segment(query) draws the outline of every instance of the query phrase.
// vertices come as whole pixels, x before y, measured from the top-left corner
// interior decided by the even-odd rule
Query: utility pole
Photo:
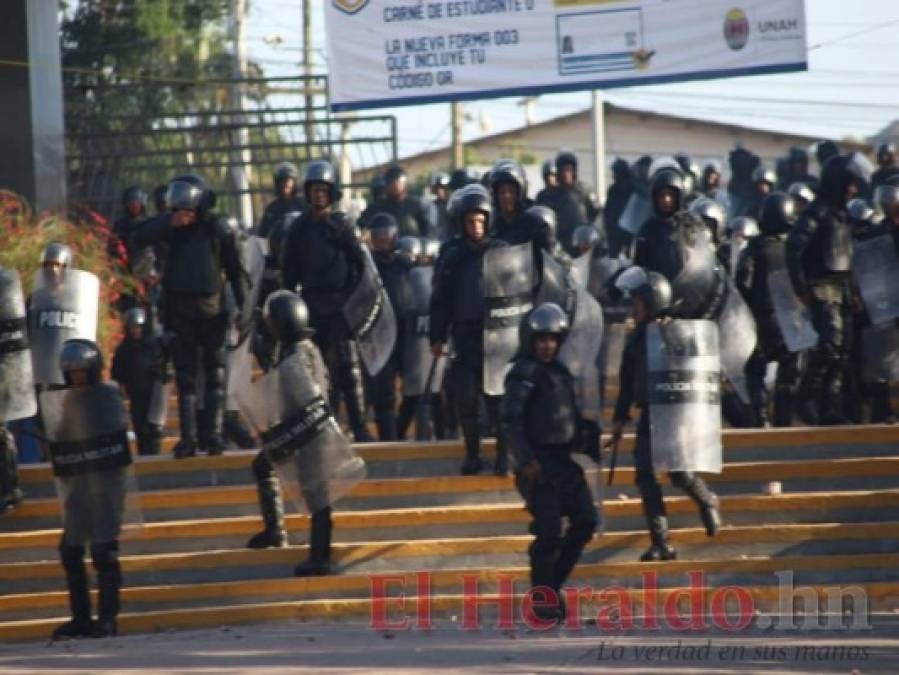
[[[233,79],[230,94],[230,109],[236,112],[233,118],[240,125],[247,123],[244,114],[246,101],[244,93],[248,59],[245,26],[249,0],[232,0],[231,8],[232,12],[231,32],[234,45],[234,56]],[[254,224],[252,199],[249,192],[252,156],[249,147],[249,132],[245,126],[238,126],[236,133],[237,144],[239,148],[233,155],[232,160],[231,175],[233,184],[238,193],[238,206],[239,218],[247,228]]]
[[[312,74],[312,17],[311,0],[303,0],[302,6],[303,46],[303,71],[307,79],[305,85],[306,91],[305,97],[306,119],[306,129],[307,151],[309,151],[314,140],[314,113],[312,109],[314,104],[314,98],[310,91],[312,81],[308,79]],[[311,159],[307,152],[307,159]]]
[[[461,102],[452,102],[451,104],[451,158],[452,170],[464,168],[464,151],[462,139],[463,121],[463,111]]]
[[[604,98],[601,90],[592,90],[592,125],[594,184],[595,193],[598,201],[603,204],[606,196],[605,179],[606,166],[605,161],[605,135]]]

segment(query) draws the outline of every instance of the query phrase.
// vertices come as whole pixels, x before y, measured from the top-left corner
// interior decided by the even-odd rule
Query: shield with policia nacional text
[[[139,496],[132,468],[132,460],[127,435],[127,417],[122,396],[116,384],[105,382],[87,386],[43,391],[40,395],[40,409],[52,467],[62,507],[65,543],[72,546],[106,542],[134,535],[142,522]]]
[[[349,440],[344,436],[326,400],[326,395],[300,351],[289,355],[261,378],[238,391],[237,397],[240,410],[262,442],[262,449],[278,473],[291,500],[301,512],[313,513],[331,505],[366,476],[365,462],[355,453]]]
[[[356,286],[343,307],[343,314],[357,344],[361,358],[369,375],[373,376],[381,371],[392,353],[397,336],[397,325],[394,311],[375,264],[367,247],[363,247],[364,266],[362,274]]]
[[[656,471],[694,471],[720,473],[722,449],[721,438],[720,375],[718,329],[713,322],[705,320],[675,320],[664,323],[656,321],[648,326],[646,338],[648,370],[647,377],[653,464]]]
[[[854,243],[852,270],[868,315],[873,325],[886,323],[899,317],[899,262],[893,237],[887,234]]]
[[[430,307],[433,273],[433,266],[420,266],[412,269],[409,274],[409,282],[411,290],[411,303],[405,322],[402,360],[403,372],[403,395],[408,396],[417,396],[424,393],[431,367],[433,358],[430,348],[429,329]],[[441,392],[446,365],[446,356],[440,356],[430,386],[430,393],[437,393]]]

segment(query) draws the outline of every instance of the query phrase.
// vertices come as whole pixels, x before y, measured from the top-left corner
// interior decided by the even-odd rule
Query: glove
[[[587,419],[582,419],[580,424],[583,452],[592,460],[597,464],[601,464],[600,443],[601,430],[597,422]]]

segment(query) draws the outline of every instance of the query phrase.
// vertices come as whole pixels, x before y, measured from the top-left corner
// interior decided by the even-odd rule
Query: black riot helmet
[[[687,153],[680,152],[674,155],[675,159],[680,166],[684,175],[692,177],[694,184],[700,180],[700,170],[698,166]]]
[[[554,160],[545,160],[542,164],[541,173],[542,177],[545,181],[551,176],[557,176],[557,171],[556,166]]]
[[[189,173],[178,176],[169,184],[166,195],[166,201],[170,210],[185,210],[196,211],[199,215],[214,208],[216,201],[216,196],[202,177],[194,173]]]
[[[888,218],[890,218],[891,212],[899,202],[899,176],[892,176],[884,183],[878,186],[874,192],[874,203],[883,213]]]
[[[896,148],[894,144],[889,142],[885,143],[882,143],[878,146],[876,154],[877,162],[879,166],[884,167],[894,166],[895,162],[895,158]]]
[[[642,299],[650,320],[662,316],[671,308],[673,301],[673,292],[669,281],[662,275],[656,272],[648,271],[641,267],[634,266],[628,268],[618,276],[615,282],[615,288],[627,297]]]
[[[403,180],[407,180],[407,174],[404,168],[399,165],[391,165],[386,171],[384,175],[387,183]]]
[[[777,182],[777,177],[775,171],[760,165],[752,172],[752,181],[754,184],[763,183],[767,183],[770,187],[773,190]]]
[[[665,218],[682,209],[683,204],[684,194],[684,181],[682,175],[677,171],[671,168],[665,168],[654,174],[650,187],[650,193],[654,212],[659,216]],[[672,211],[668,213],[663,213],[660,209],[657,203],[657,196],[662,192],[668,190],[674,194],[674,207]]]
[[[71,248],[66,244],[59,242],[51,242],[45,247],[40,260],[41,265],[52,263],[60,264],[64,268],[71,267],[73,254]]]
[[[424,253],[425,246],[420,238],[413,236],[404,236],[399,239],[396,246],[397,252],[413,263],[417,263],[419,259]]]
[[[478,211],[486,215],[486,229],[489,233],[492,217],[492,204],[490,196],[486,189],[479,184],[470,184],[454,192],[448,204],[448,213],[451,221],[459,233],[464,234],[464,220],[465,214],[471,211]]]
[[[90,340],[77,338],[66,340],[62,347],[59,358],[59,365],[67,385],[71,385],[71,371],[87,371],[89,384],[95,384],[100,381],[103,365],[102,353],[96,343]]]
[[[133,307],[126,312],[124,316],[126,327],[137,326],[145,326],[147,322],[147,314],[145,309],[141,307]]]
[[[787,157],[790,167],[794,171],[807,171],[809,161],[808,152],[803,148],[799,146],[792,146],[789,151]]]
[[[797,204],[794,198],[785,192],[777,191],[766,196],[762,206],[759,225],[762,233],[769,235],[776,235],[788,232],[795,222],[798,214]]]
[[[431,192],[435,194],[438,189],[443,188],[449,190],[450,188],[450,176],[444,172],[435,172],[430,176],[429,187]]]
[[[569,320],[565,311],[556,303],[546,302],[529,311],[523,318],[519,328],[520,345],[523,351],[528,354],[533,354],[534,348],[534,339],[541,335],[554,335],[558,337],[560,346],[569,332]]]
[[[296,165],[291,162],[284,161],[278,164],[275,168],[273,174],[273,185],[275,196],[280,197],[282,185],[286,180],[291,179],[294,181],[294,187],[293,194],[296,194],[298,190],[299,175],[299,171]]]
[[[834,141],[828,140],[824,140],[814,144],[814,150],[818,164],[823,168],[830,159],[840,154],[839,146]]]
[[[520,204],[526,199],[527,193],[527,177],[524,168],[518,161],[510,159],[501,159],[494,166],[490,172],[490,189],[495,194],[499,184],[508,183],[512,184],[517,188],[518,194],[518,200]]]
[[[334,203],[340,199],[341,193],[338,186],[339,182],[337,172],[334,166],[328,160],[315,160],[308,163],[305,169],[303,181],[303,188],[304,194],[307,200],[309,199],[309,189],[313,183],[321,183],[329,186],[331,197],[331,202]]]
[[[142,213],[146,209],[147,199],[147,193],[138,185],[131,185],[124,190],[122,196],[122,204],[127,210],[127,206],[131,203],[136,203],[140,204]]]
[[[567,150],[562,150],[556,155],[555,162],[556,173],[561,172],[563,166],[569,166],[573,167],[576,176],[578,167],[578,160],[574,152]]]
[[[373,202],[379,201],[384,195],[387,183],[382,173],[376,173],[371,177],[370,188],[371,198]]]
[[[271,293],[266,300],[263,309],[263,319],[272,335],[280,342],[294,342],[310,338],[314,332],[310,327],[309,314],[307,305],[297,294],[285,289]]]
[[[452,191],[458,190],[468,185],[477,183],[479,179],[477,173],[474,169],[467,167],[463,168],[455,169],[450,176],[450,184],[449,186]]]
[[[595,227],[588,225],[581,225],[576,228],[572,234],[571,243],[572,247],[581,254],[591,250],[600,242],[601,238],[599,231]]]
[[[797,210],[801,210],[815,200],[815,193],[809,185],[803,182],[794,182],[788,187],[787,192],[797,202]]]
[[[724,234],[724,230],[727,219],[727,215],[723,206],[716,200],[706,197],[701,197],[693,202],[688,209],[690,213],[702,219],[709,229],[711,240],[716,243],[720,241]]]
[[[371,243],[372,249],[377,252],[386,253],[395,251],[398,245],[399,233],[399,227],[397,221],[391,214],[384,212],[375,213],[367,225],[370,231]]]
[[[872,166],[862,153],[854,152],[849,154],[832,156],[825,164],[821,176],[820,194],[823,199],[832,204],[843,207],[854,195],[849,193],[849,188],[854,185],[856,192],[862,189],[870,179]]]
[[[632,169],[636,180],[643,184],[648,184],[650,180],[650,170],[654,161],[650,155],[643,155],[634,162]]]
[[[633,177],[630,166],[626,160],[620,157],[616,157],[611,166],[614,182],[619,183],[626,183],[631,181]]]
[[[557,222],[556,213],[549,207],[542,205],[535,205],[527,209],[526,213],[533,222],[533,231],[540,234],[542,239],[551,250],[556,245]]]
[[[847,212],[850,220],[857,222],[868,222],[874,217],[874,211],[870,204],[865,200],[860,198],[851,199],[847,204]]]

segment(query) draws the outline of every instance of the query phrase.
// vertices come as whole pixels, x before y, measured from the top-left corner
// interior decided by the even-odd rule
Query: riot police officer
[[[498,161],[490,173],[490,189],[492,194],[494,215],[492,227],[493,231],[492,236],[503,240],[512,245],[533,241],[534,237],[531,227],[532,221],[524,214],[531,204],[527,196],[527,177],[521,164],[514,160],[504,159]]]
[[[146,209],[147,195],[139,185],[131,185],[124,190],[122,196],[122,206],[124,213],[114,222],[113,229],[116,239],[110,241],[110,254],[117,259],[119,252],[116,245],[120,243],[124,248],[130,265],[134,265],[135,252],[131,240],[133,233],[146,219]]]
[[[785,248],[787,236],[797,217],[796,204],[792,197],[783,192],[773,192],[763,203],[760,223],[761,234],[750,241],[741,255],[737,265],[735,282],[752,311],[757,327],[759,342],[746,368],[747,382],[756,426],[768,426],[768,396],[765,379],[768,364],[773,361],[778,363],[774,394],[774,426],[790,426],[792,422],[794,395],[799,376],[799,352],[789,349],[777,320],[772,293],[786,293],[792,290],[778,287],[770,281],[772,273],[785,270]]]
[[[786,261],[795,293],[811,310],[812,321],[819,338],[817,346],[812,350],[799,388],[799,416],[808,424],[846,424],[841,405],[841,392],[851,333],[850,281],[853,251],[851,227],[846,209],[847,202],[854,198],[869,174],[862,157],[856,154],[832,156],[823,167],[819,196],[800,216],[786,243]]]
[[[762,205],[767,196],[775,189],[777,178],[774,171],[763,166],[759,166],[754,170],[752,175],[753,191],[749,197],[740,215],[758,220],[760,216]]]
[[[571,235],[578,226],[586,224],[593,224],[600,212],[594,196],[579,182],[577,174],[578,162],[576,155],[569,151],[562,151],[556,156],[555,164],[558,175],[558,185],[546,194],[539,203],[550,207],[555,211],[559,225],[558,240],[569,255],[574,254],[571,245]]]
[[[630,166],[623,158],[617,157],[612,164],[613,183],[608,187],[603,215],[603,222],[608,241],[609,255],[616,258],[621,250],[626,249],[631,239],[631,235],[619,227],[618,220],[625,208],[634,190],[634,176]]]
[[[295,164],[288,162],[283,162],[277,165],[273,173],[273,186],[275,199],[268,203],[258,224],[256,234],[261,237],[268,238],[274,228],[280,224],[286,214],[293,212],[301,212],[306,208],[299,189],[299,172]]]
[[[409,257],[398,253],[399,229],[395,219],[389,213],[377,213],[369,222],[370,240],[374,261],[391,303],[398,327],[404,326],[411,301],[410,274],[413,264]],[[400,329],[391,355],[382,369],[371,377],[370,386],[371,398],[380,441],[395,441],[398,437],[396,418],[396,380],[402,371],[403,339],[404,333]]]
[[[725,230],[725,224],[727,220],[726,211],[720,202],[708,197],[702,197],[697,199],[690,205],[689,210],[692,214],[702,219],[707,226],[711,243],[717,248],[724,238]]]
[[[357,349],[341,310],[363,270],[363,250],[352,226],[341,212],[333,210],[340,194],[336,169],[328,161],[316,160],[307,165],[304,176],[303,191],[310,208],[294,221],[285,240],[281,261],[284,288],[294,291],[297,287],[308,307],[311,325],[315,331],[314,340],[323,354],[332,377],[331,408],[338,409],[336,404],[342,397],[356,441],[372,440],[363,423],[365,406],[362,374]]]
[[[668,519],[661,489],[655,474],[651,432],[649,370],[647,331],[650,324],[664,319],[670,310],[674,297],[672,287],[661,274],[632,267],[617,279],[616,286],[631,297],[636,328],[627,339],[620,368],[620,389],[614,412],[611,444],[616,450],[626,424],[630,419],[630,406],[635,405],[641,409],[634,452],[636,483],[639,489],[650,535],[651,545],[641,556],[641,561],[670,560],[676,558],[676,551],[668,542]],[[682,489],[695,501],[708,536],[716,535],[721,523],[717,496],[710,491],[703,479],[691,471],[670,471],[669,476],[673,485]],[[690,420],[701,425],[702,419]]]
[[[172,353],[176,374],[181,437],[175,448],[175,458],[191,457],[200,446],[210,454],[221,454],[226,446],[222,433],[225,401],[225,342],[228,318],[224,300],[224,279],[228,280],[237,306],[242,308],[247,290],[247,280],[234,239],[225,219],[214,213],[216,196],[203,179],[194,173],[178,177],[170,183],[166,198],[171,212],[148,223],[135,234],[137,245],[151,245],[159,240],[167,243],[168,260],[162,283],[165,294],[165,327],[173,334]],[[205,389],[204,404],[206,427],[201,438],[196,425],[197,393],[196,376],[200,362],[203,366]]]
[[[872,190],[883,184],[891,177],[899,174],[899,167],[896,166],[896,146],[892,143],[881,143],[877,149],[876,157],[879,168],[872,174],[871,180]]]
[[[296,294],[286,290],[280,290],[271,294],[264,305],[263,318],[272,334],[281,346],[280,356],[282,360],[299,354],[323,393],[328,391],[328,374],[318,348],[311,339],[315,331],[310,327],[308,307]],[[264,452],[260,451],[252,461],[252,471],[257,484],[257,493],[264,529],[252,537],[247,544],[248,548],[256,549],[273,547],[278,548],[287,546],[288,540],[284,525],[284,506],[279,478]],[[320,541],[322,531],[330,528],[330,518],[321,518],[313,523]],[[325,558],[319,545],[319,558]]]
[[[430,337],[434,359],[444,354],[447,340],[452,337],[455,355],[452,366],[454,397],[465,441],[465,459],[461,470],[463,475],[476,474],[485,467],[480,455],[479,401],[483,393],[485,297],[483,259],[486,252],[493,248],[507,246],[504,241],[491,238],[489,233],[493,211],[489,195],[482,187],[473,185],[455,193],[451,202],[450,214],[454,225],[463,234],[445,246],[435,267],[430,313]],[[494,427],[498,416],[499,401],[497,396],[484,396],[489,420]],[[505,453],[499,450],[495,472],[505,474],[508,466]]]
[[[388,213],[394,217],[397,222],[401,236],[429,236],[433,227],[428,219],[425,207],[421,200],[408,193],[408,178],[404,169],[400,166],[395,165],[388,168],[384,175],[386,183],[385,194],[383,198],[368,206],[359,218],[359,227],[368,228],[371,220],[375,214],[383,212]]]
[[[756,191],[754,185],[753,175],[755,171],[761,164],[761,160],[757,155],[746,149],[739,146],[730,152],[728,157],[731,170],[731,177],[727,185],[730,217],[744,215],[747,202],[751,199]]]
[[[533,519],[530,529],[534,539],[529,548],[532,587],[549,587],[558,594],[594,533],[598,523],[598,514],[582,468],[571,457],[573,452],[582,451],[599,464],[599,438],[596,427],[586,432],[577,403],[573,376],[557,357],[569,327],[568,318],[562,308],[552,303],[544,303],[530,312],[521,323],[521,352],[507,376],[501,409],[502,433],[505,443],[512,451],[516,467],[516,484]],[[542,618],[562,620],[565,613],[560,601],[559,607],[546,612]],[[568,529],[562,533],[562,517],[568,518]]]
[[[782,171],[778,171],[777,184],[777,189],[783,191],[794,183],[803,183],[814,189],[818,183],[817,179],[809,173],[809,160],[808,153],[804,148],[797,146],[792,146],[789,151]]]
[[[430,178],[429,187],[432,197],[432,201],[430,205],[430,213],[428,219],[433,229],[427,236],[443,242],[448,240],[453,234],[448,213],[448,201],[450,194],[450,176],[443,172],[436,172]]]
[[[543,188],[537,193],[535,201],[538,203],[544,203],[548,195],[558,184],[558,174],[555,162],[552,158],[543,162],[541,168],[541,174],[544,184]]]

